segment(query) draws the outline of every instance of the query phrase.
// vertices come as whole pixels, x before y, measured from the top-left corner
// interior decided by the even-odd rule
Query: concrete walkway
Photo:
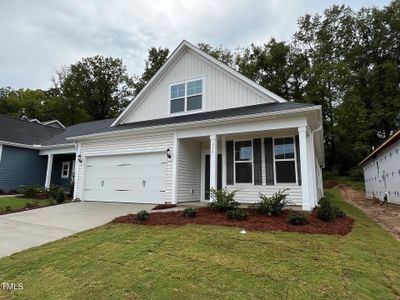
[[[67,236],[105,224],[111,221],[116,217],[132,213],[136,213],[141,210],[145,210],[150,211],[154,205],[138,204],[109,203],[93,202],[76,202],[26,211],[25,212],[13,213],[0,216],[0,257],[8,256],[14,253],[60,239]]]

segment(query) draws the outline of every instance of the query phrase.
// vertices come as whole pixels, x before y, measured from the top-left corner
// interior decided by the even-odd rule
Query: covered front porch
[[[225,188],[229,191],[237,191],[235,199],[242,204],[249,204],[258,202],[260,193],[269,196],[280,190],[287,189],[289,205],[299,206],[304,210],[310,210],[315,207],[322,191],[322,184],[321,169],[315,154],[313,134],[307,126],[300,127],[243,132],[226,134],[214,134],[199,136],[177,138],[176,202],[181,205],[188,203],[213,201],[210,190]]]
[[[73,191],[75,173],[76,155],[74,146],[69,148],[61,149],[46,150],[42,150],[40,154],[47,156],[47,163],[45,183],[45,187],[48,188],[53,185],[61,187],[66,191]]]

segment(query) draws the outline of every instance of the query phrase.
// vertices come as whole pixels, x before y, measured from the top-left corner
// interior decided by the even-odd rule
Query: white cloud
[[[130,74],[142,72],[148,48],[152,46],[169,47],[172,51],[184,38],[194,43],[207,42],[217,46],[222,45],[229,48],[248,45],[252,42],[261,43],[272,37],[289,40],[296,29],[297,18],[306,13],[317,13],[335,3],[335,1],[253,0],[185,0],[142,1],[122,0],[107,1],[103,0],[39,1],[6,0],[0,2],[0,86],[10,86],[14,88],[47,88],[51,85],[50,78],[58,68],[76,61],[83,57],[99,54],[109,56],[123,58]],[[349,0],[347,4],[357,9],[362,6],[388,3],[388,0],[381,3],[374,1]]]

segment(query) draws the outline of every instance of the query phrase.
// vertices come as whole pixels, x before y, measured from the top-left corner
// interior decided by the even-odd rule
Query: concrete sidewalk
[[[74,202],[60,205],[31,210],[23,212],[0,215],[0,258],[36,246],[60,239],[67,236],[102,225],[111,221],[116,217],[132,213],[136,213],[141,210],[145,210],[150,211],[155,205],[138,204],[110,203],[94,202]]]

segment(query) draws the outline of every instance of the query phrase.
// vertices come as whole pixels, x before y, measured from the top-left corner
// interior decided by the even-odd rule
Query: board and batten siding
[[[124,136],[98,139],[96,140],[81,141],[80,153],[83,158],[83,162],[79,164],[77,171],[76,188],[76,198],[82,199],[83,193],[82,195],[85,176],[84,172],[86,161],[86,157],[102,155],[116,155],[142,153],[161,152],[167,153],[166,152],[169,147],[172,154],[174,150],[174,134],[170,132],[168,133],[144,134],[133,134]],[[166,189],[165,198],[166,202],[172,202],[172,193],[173,165],[172,160],[167,160],[166,171],[166,181],[165,185]]]
[[[178,170],[177,193],[177,202],[199,201],[201,196],[201,177],[200,179],[201,173],[201,159],[200,142],[195,141],[191,140],[179,140],[178,163]]]
[[[363,166],[366,196],[370,198],[375,197],[383,200],[385,191],[388,193],[388,201],[394,203],[400,203],[400,140],[378,153],[376,158],[371,159]]]
[[[40,156],[38,150],[35,150],[22,148],[3,145],[2,148],[0,162],[0,190],[14,190],[20,185],[29,185],[34,184],[44,186],[47,164],[47,157]]]
[[[173,83],[190,79],[204,78],[203,88],[205,93],[203,99],[203,110],[208,111],[219,110],[228,108],[252,105],[266,103],[276,101],[262,94],[235,77],[202,58],[191,50],[187,50],[183,55],[171,68],[160,81],[145,97],[142,101],[131,113],[127,119],[122,123],[127,123],[153,119],[169,117],[170,106],[169,97],[169,85]]]

